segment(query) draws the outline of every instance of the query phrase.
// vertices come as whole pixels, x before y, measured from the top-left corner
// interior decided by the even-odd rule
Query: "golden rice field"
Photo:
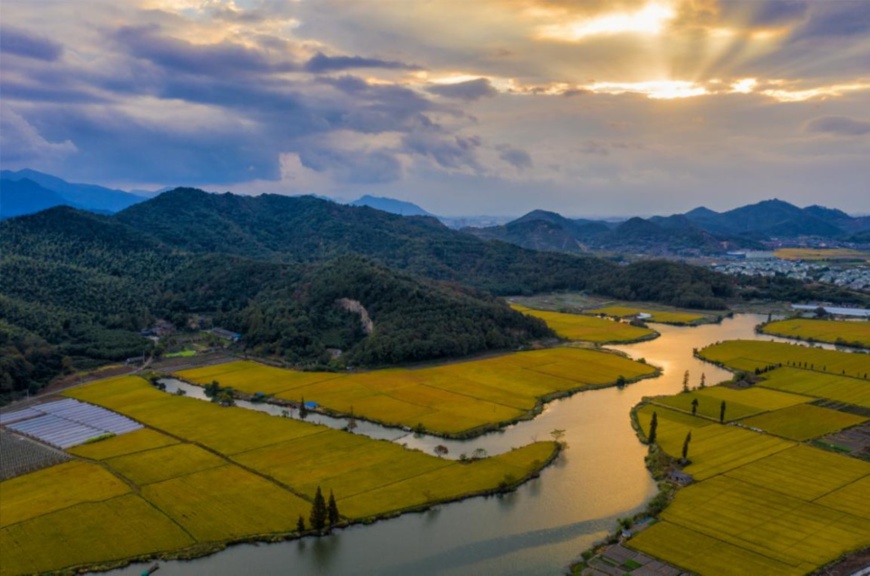
[[[79,448],[75,451],[98,462],[72,461],[0,483],[0,545],[3,551],[0,575],[47,571],[181,549],[193,545],[295,531],[297,517],[307,516],[316,487],[335,492],[341,513],[349,519],[368,518],[498,489],[500,485],[511,485],[539,471],[555,454],[555,442],[540,442],[497,456],[465,464],[406,449],[401,446],[289,419],[162,393],[139,377],[120,377],[97,382],[68,391],[67,395],[109,408],[140,421],[151,428]]]
[[[642,313],[651,314],[650,322],[655,322],[680,325],[697,323],[706,319],[707,317],[701,314],[682,312],[672,312],[638,308],[623,306],[609,306],[585,311],[590,314],[603,314],[609,316],[620,318],[629,317]]]
[[[215,381],[247,393],[270,391],[280,399],[313,401],[330,410],[346,414],[350,413],[390,425],[413,427],[420,425],[430,431],[446,434],[460,434],[513,421],[528,414],[543,397],[584,389],[612,385],[621,376],[628,380],[654,375],[655,368],[611,353],[575,348],[554,348],[418,369],[397,368],[354,374],[314,373],[275,368],[247,361],[241,361],[179,372],[178,377],[202,385]]]
[[[870,381],[864,379],[834,375],[815,371],[784,367],[765,373],[764,378],[757,386],[761,387],[832,400],[853,404],[870,409]]]
[[[838,431],[865,422],[867,418],[855,415],[817,406],[803,404],[789,407],[748,418],[741,421],[743,425],[792,440],[804,441]]]
[[[795,344],[750,340],[732,340],[708,346],[699,351],[699,355],[706,360],[723,364],[731,369],[749,371],[778,364],[817,371],[826,374],[847,376],[863,379],[870,374],[870,355],[822,349]]]
[[[728,388],[723,386],[714,386],[666,397],[658,397],[651,400],[652,403],[688,412],[692,412],[692,404],[694,400],[698,400],[696,414],[703,417],[719,420],[722,400],[726,402],[725,421],[728,422],[744,418],[748,416],[812,401],[814,398],[759,388],[753,388],[740,390]]]
[[[660,406],[646,405],[637,411],[638,421],[645,435],[649,435],[649,425],[653,412],[657,412],[657,443],[666,453],[679,457],[687,433],[691,430],[692,436],[687,457],[692,463],[685,468],[685,472],[692,475],[696,480],[702,480],[728,471],[796,445],[796,443],[769,435],[762,435],[743,428],[720,425],[704,418],[695,417]]]
[[[800,339],[831,343],[843,342],[851,344],[856,343],[864,347],[870,347],[870,321],[852,321],[809,319],[798,318],[771,322],[762,327],[762,332],[769,334]]]
[[[788,260],[870,260],[870,253],[856,250],[842,248],[832,249],[787,248],[775,250],[774,255],[778,258]]]
[[[518,305],[512,303],[511,307],[515,310],[545,321],[560,337],[571,340],[588,341],[598,343],[625,343],[654,337],[656,332],[647,328],[638,327],[623,323],[588,315],[572,314],[533,309]]]
[[[0,576],[53,572],[66,567],[120,560],[132,557],[181,549],[196,543],[189,535],[166,516],[138,495],[127,494],[98,502],[87,502],[60,509],[24,522],[17,523],[0,530],[0,549],[2,553]],[[77,480],[77,476],[70,476],[64,482],[64,486]]]
[[[663,526],[673,525],[712,539],[701,558],[683,542],[682,553],[679,548],[662,549],[648,545],[657,539],[657,525],[643,532],[630,542],[632,546],[680,566],[701,573],[718,574],[727,573],[715,568],[735,561],[744,571],[762,557],[772,570],[758,573],[781,574],[804,574],[844,553],[870,544],[870,533],[863,518],[768,488],[727,476],[717,476],[681,490],[671,504],[661,515],[665,522]],[[727,544],[722,555],[716,541]],[[860,462],[869,469],[870,464]]]

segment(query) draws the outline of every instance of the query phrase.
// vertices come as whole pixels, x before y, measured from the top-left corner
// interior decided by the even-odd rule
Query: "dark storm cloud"
[[[332,72],[363,68],[373,68],[397,70],[421,70],[419,66],[411,65],[396,61],[390,61],[373,58],[369,58],[358,56],[328,56],[319,52],[306,62],[304,66],[305,71],[315,73]]]
[[[862,121],[840,116],[828,116],[814,119],[807,124],[806,131],[812,133],[819,133],[830,134],[840,136],[858,136],[870,134],[870,121]]]
[[[408,134],[402,140],[403,146],[408,152],[433,159],[439,166],[450,169],[471,168],[476,171],[480,169],[476,154],[476,150],[481,146],[481,139],[477,136],[466,137],[456,136],[446,136],[436,133],[419,131]]]
[[[428,92],[445,97],[471,101],[490,96],[495,96],[497,91],[486,78],[478,78],[478,79],[451,84],[432,85],[426,88]]]
[[[64,50],[62,45],[44,36],[35,34],[19,28],[3,25],[0,29],[0,52],[7,54],[13,54],[24,57],[47,61],[57,61],[61,56]]]
[[[290,71],[298,69],[296,63],[285,61],[273,61],[262,51],[229,42],[204,45],[195,45],[185,41],[159,34],[159,26],[146,26],[142,27],[122,27],[114,33],[115,40],[134,56],[151,62],[161,67],[191,74],[215,75],[260,73]]]
[[[532,159],[528,152],[508,145],[498,146],[499,153],[499,157],[504,161],[510,164],[519,170],[525,170],[533,167]]]
[[[398,159],[393,155],[383,151],[351,151],[320,148],[310,148],[301,151],[299,155],[300,161],[305,167],[318,172],[330,172],[338,182],[350,184],[381,184],[396,181],[402,177],[402,166]]]

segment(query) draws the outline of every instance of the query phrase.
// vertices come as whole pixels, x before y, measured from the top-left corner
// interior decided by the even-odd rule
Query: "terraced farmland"
[[[561,337],[567,339],[593,342],[598,343],[626,343],[654,337],[657,333],[650,329],[587,315],[564,313],[533,309],[515,304],[511,306],[514,310],[542,319]]]
[[[390,369],[357,374],[313,373],[281,369],[244,361],[178,372],[180,378],[203,385],[214,381],[247,393],[265,392],[274,393],[277,398],[294,401],[313,401],[328,409],[341,413],[355,415],[390,425],[413,427],[421,425],[428,431],[445,434],[463,434],[513,421],[530,414],[541,399],[583,389],[612,385],[622,376],[629,381],[656,374],[655,368],[611,353],[572,348],[554,348],[420,369]]]
[[[555,455],[555,442],[538,442],[501,455],[469,463],[441,459],[395,445],[307,423],[166,394],[139,377],[121,377],[89,384],[69,391],[67,395],[111,409],[144,423],[148,428],[74,449],[76,453],[99,462],[72,461],[0,483],[0,545],[3,551],[0,575],[47,571],[183,549],[197,544],[205,552],[210,544],[273,534],[293,534],[298,516],[307,516],[316,487],[335,492],[341,514],[350,520],[413,509],[510,486],[537,472]]]
[[[766,324],[762,328],[762,332],[779,336],[832,343],[856,344],[863,347],[870,347],[870,322],[864,321],[842,321],[811,319],[800,318],[777,321]]]

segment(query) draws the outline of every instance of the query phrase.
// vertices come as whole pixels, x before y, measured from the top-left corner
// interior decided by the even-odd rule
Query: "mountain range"
[[[99,213],[113,213],[148,199],[144,196],[91,184],[71,183],[55,176],[28,169],[18,171],[0,170],[0,219],[33,213],[56,206],[65,205]]]
[[[535,210],[505,225],[482,228],[467,228],[468,232],[484,239],[501,240],[532,249],[576,253],[595,251],[632,252],[665,256],[673,255],[688,256],[714,255],[737,249],[761,249],[763,241],[814,237],[864,243],[870,231],[870,217],[851,217],[843,211],[816,206],[801,208],[775,198],[721,213],[703,207],[666,217],[656,216],[646,219],[635,217],[619,223],[581,219],[570,219],[553,212]]]

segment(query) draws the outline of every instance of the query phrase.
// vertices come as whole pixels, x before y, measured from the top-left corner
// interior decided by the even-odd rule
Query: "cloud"
[[[313,73],[318,73],[340,71],[363,68],[375,68],[391,70],[421,70],[419,66],[411,65],[395,61],[390,61],[373,58],[369,58],[358,56],[328,56],[319,51],[318,53],[306,62],[304,66],[305,71]]]
[[[870,33],[870,10],[866,1],[862,0],[839,0],[830,2],[817,2],[813,4],[810,16],[805,25],[797,31],[796,38],[830,37],[852,37]]]
[[[429,132],[418,131],[406,135],[402,141],[403,146],[408,152],[433,159],[439,166],[449,169],[455,169],[470,168],[475,171],[482,170],[476,155],[476,150],[481,146],[482,140],[477,136],[464,137],[458,136],[446,136]]]
[[[321,148],[319,149],[305,149],[299,153],[299,158],[303,167],[319,172],[329,172],[338,182],[350,184],[379,184],[397,181],[402,175],[402,165],[394,155],[384,151],[356,151]]]
[[[0,29],[0,52],[7,54],[14,54],[19,56],[51,62],[59,59],[63,52],[63,45],[44,36],[35,34],[20,28],[3,25]]]
[[[152,26],[123,27],[114,32],[114,39],[135,57],[149,61],[161,67],[191,74],[202,74],[214,76],[225,76],[232,73],[243,74],[270,72],[284,72],[298,69],[298,65],[292,62],[271,59],[267,52],[226,41],[210,44],[194,44],[168,36],[159,34],[159,26]]]
[[[436,84],[428,86],[426,90],[431,93],[446,97],[469,101],[477,100],[483,97],[489,97],[494,96],[498,93],[487,78],[480,78],[463,82],[448,84]]]
[[[499,154],[499,158],[510,164],[520,171],[534,167],[530,154],[524,150],[507,145],[498,146]]]
[[[806,132],[829,134],[839,136],[860,136],[870,133],[870,121],[863,121],[841,116],[827,116],[811,120],[806,126]]]
[[[43,137],[36,128],[20,115],[3,105],[0,109],[0,149],[3,153],[4,166],[11,166],[26,167],[30,163],[46,163],[72,154],[77,151],[75,144],[69,140],[58,142],[52,142]]]

